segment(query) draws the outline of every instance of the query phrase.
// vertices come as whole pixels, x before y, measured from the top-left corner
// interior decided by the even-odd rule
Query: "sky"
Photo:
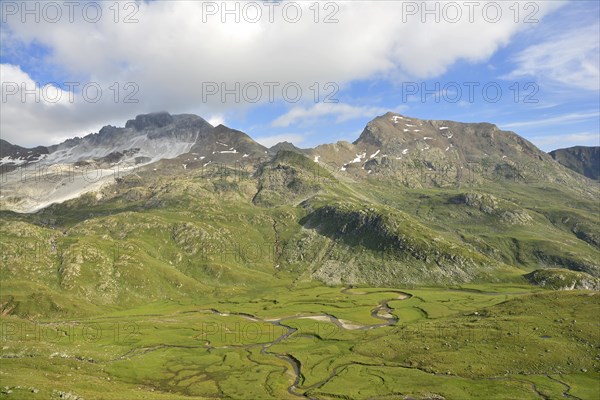
[[[25,147],[55,144],[72,137],[97,132],[104,125],[122,126],[137,115],[157,111],[198,114],[214,125],[221,123],[244,132],[266,146],[287,140],[300,147],[357,139],[367,122],[389,111],[416,118],[495,123],[502,129],[514,131],[546,151],[577,145],[600,146],[600,1],[268,1],[115,1],[29,2],[1,0],[0,79],[1,83],[0,138]]]

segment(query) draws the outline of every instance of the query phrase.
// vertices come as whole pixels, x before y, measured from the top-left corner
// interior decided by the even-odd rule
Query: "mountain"
[[[286,141],[282,142],[280,142],[274,145],[268,150],[270,155],[275,155],[280,151],[290,151],[295,152],[301,154],[306,154],[310,151],[308,150],[300,149],[291,143]]]
[[[190,150],[190,153],[199,154],[205,161],[220,162],[240,162],[248,158],[252,160],[259,158],[265,158],[267,153],[267,148],[261,145],[256,142],[243,132],[229,128],[223,125],[219,125],[209,131],[205,134],[198,137],[194,145]]]
[[[135,119],[127,121],[124,128],[120,128],[112,126],[104,126],[98,133],[68,140],[60,144],[49,147],[49,154],[44,163],[64,164],[83,161],[94,162],[107,160],[136,164],[144,164],[164,158],[173,158],[190,150],[198,138],[213,128],[210,124],[200,117],[192,115],[177,115],[173,116],[165,112],[161,112],[137,116]]]
[[[587,177],[596,180],[600,179],[600,146],[590,147],[577,146],[568,148],[555,150],[550,152],[550,156],[562,165]]]
[[[44,159],[49,152],[48,148],[43,146],[38,146],[34,148],[24,148],[20,146],[14,145],[0,138],[0,172],[3,173],[9,172],[20,166],[24,166],[28,164],[37,162]]]
[[[566,185],[577,192],[583,190],[585,180],[556,164],[551,157],[514,132],[502,131],[495,125],[487,123],[464,123],[449,121],[421,120],[390,112],[369,122],[357,140],[352,143],[342,142],[318,146],[311,152],[311,156],[318,157],[321,162],[355,176],[373,174],[403,180],[408,186],[453,186],[460,182],[512,180],[541,181]]]
[[[7,256],[1,273],[12,286],[11,293],[27,293],[31,287],[42,288],[53,298],[65,298],[61,308],[75,312],[69,298],[84,302],[90,309],[101,304],[132,305],[160,299],[233,287],[264,287],[279,281],[306,282],[317,280],[329,284],[390,286],[476,282],[543,282],[522,277],[536,270],[557,267],[577,272],[577,279],[592,288],[600,275],[598,252],[600,241],[598,183],[566,168],[517,134],[500,130],[493,124],[422,120],[389,112],[369,122],[356,142],[341,142],[300,150],[286,143],[267,149],[242,132],[220,125],[214,128],[198,116],[157,113],[137,116],[122,128],[104,127],[97,133],[49,147],[47,156],[23,170],[2,174],[2,237]],[[8,304],[15,313],[33,312],[38,307],[33,299],[14,294]],[[54,173],[30,176],[35,169],[47,168]],[[30,256],[38,257],[32,266]]]
[[[186,114],[174,116],[163,111],[139,116],[126,122],[124,127],[105,126],[97,133],[71,139],[57,145],[27,149],[2,141],[1,169],[4,173],[1,206],[18,212],[34,212],[50,204],[67,200],[89,192],[98,190],[103,186],[134,172],[136,168],[163,160],[173,160],[172,165],[178,168],[184,168],[224,162],[251,162],[266,155],[267,149],[255,142],[244,133],[230,129],[222,125],[214,127],[198,116]]]

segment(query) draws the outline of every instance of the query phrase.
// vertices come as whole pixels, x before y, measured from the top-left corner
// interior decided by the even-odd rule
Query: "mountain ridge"
[[[4,141],[2,145],[3,196],[0,200],[0,207],[21,212],[33,212],[55,202],[67,200],[92,191],[96,191],[116,178],[132,173],[139,168],[157,163],[181,170],[204,168],[221,165],[244,168],[248,174],[281,151],[292,151],[305,156],[334,174],[343,174],[354,179],[364,179],[369,176],[385,179],[399,179],[407,187],[450,187],[470,182],[494,179],[540,181],[559,183],[586,196],[592,195],[585,187],[585,178],[560,165],[548,155],[514,132],[500,130],[496,125],[488,123],[465,123],[443,120],[421,120],[391,112],[378,116],[368,123],[355,141],[319,145],[314,148],[300,149],[290,143],[280,143],[268,149],[243,132],[220,125],[214,127],[201,117],[191,114],[172,115],[165,111],[139,115],[127,121],[124,127],[104,126],[96,133],[70,139],[59,144],[32,150],[14,146]],[[59,170],[57,179],[46,179],[34,186],[21,187],[24,173],[31,175],[31,171],[52,166]],[[90,179],[87,175],[94,170],[102,178]]]
[[[425,151],[430,149],[431,141],[439,145],[440,149],[446,147],[444,151],[455,151],[454,143],[457,139],[453,130],[465,131],[471,140],[473,135],[488,145],[498,141],[498,137],[512,141],[512,146],[523,153],[543,158],[547,155],[533,144],[512,131],[502,131],[494,124],[488,122],[464,123],[448,120],[421,120],[396,113],[390,111],[369,121],[355,142],[322,143],[313,148],[301,149],[291,143],[281,142],[267,149],[272,156],[282,149],[295,151],[304,154],[316,154],[317,149],[337,146],[345,150],[351,150],[353,145],[357,148],[368,146],[385,146],[396,150],[396,154],[389,155],[399,159],[413,151]],[[124,127],[117,127],[110,125],[103,126],[98,132],[79,137],[70,138],[58,144],[47,146],[36,146],[37,152],[51,154],[60,151],[64,152],[85,142],[91,145],[103,145],[105,141],[113,140],[119,136],[131,135],[131,131],[138,132],[147,131],[147,139],[155,139],[172,136],[179,141],[188,142],[196,141],[199,137],[186,132],[175,132],[175,129],[161,130],[171,125],[179,131],[194,128],[203,134],[212,129],[228,129],[229,133],[241,135],[247,140],[254,142],[252,138],[241,131],[225,127],[214,127],[196,114],[170,114],[164,111],[138,115],[134,119],[126,120]],[[10,160],[4,159],[31,149],[21,147],[2,140],[1,165],[11,164]],[[489,154],[483,152],[472,154],[474,149],[469,149],[463,158],[480,158]],[[62,161],[73,162],[74,158],[63,158],[55,156],[45,161],[54,163]],[[173,158],[192,150],[171,153],[161,158]],[[514,149],[507,148],[506,143],[500,143],[505,146],[496,149],[504,154]],[[86,153],[73,156],[81,159],[87,155],[94,156]],[[119,151],[131,150],[131,146],[118,148]],[[197,145],[193,151],[201,150]],[[434,133],[435,137],[426,135]],[[415,146],[411,141],[417,142]],[[344,165],[352,163],[347,161]],[[394,133],[392,128],[397,128]],[[419,125],[408,123],[413,122]]]
[[[572,147],[554,150],[549,153],[551,157],[564,166],[591,179],[598,180],[600,179],[600,146],[574,146]]]

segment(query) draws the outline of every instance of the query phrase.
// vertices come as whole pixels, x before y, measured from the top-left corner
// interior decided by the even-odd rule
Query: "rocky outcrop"
[[[525,275],[524,276],[530,283],[547,288],[559,290],[600,290],[600,279],[583,272],[574,271],[556,268],[550,268],[546,269],[539,269]]]
[[[174,122],[173,117],[169,113],[165,112],[159,112],[142,115],[138,115],[135,119],[126,121],[125,128],[132,128],[139,131],[150,128],[161,128],[166,126]]]

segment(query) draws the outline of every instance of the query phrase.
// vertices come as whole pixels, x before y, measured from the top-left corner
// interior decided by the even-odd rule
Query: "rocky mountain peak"
[[[269,154],[275,155],[276,154],[280,151],[290,151],[302,154],[306,153],[307,152],[297,147],[292,143],[285,141],[277,143],[268,149]]]
[[[127,120],[125,127],[128,128],[132,128],[139,131],[144,129],[151,128],[161,128],[166,126],[174,122],[173,116],[167,112],[156,112],[154,113],[144,114],[136,116],[135,120]]]
[[[377,117],[368,123],[359,137],[353,144],[358,147],[373,150],[381,149],[381,153],[397,157],[418,154],[425,157],[431,153],[439,153],[438,156],[448,156],[455,154],[466,161],[478,160],[488,157],[503,159],[525,156],[539,158],[546,155],[526,140],[512,132],[503,131],[493,124],[484,122],[466,123],[444,120],[423,120],[391,112],[381,115]]]

